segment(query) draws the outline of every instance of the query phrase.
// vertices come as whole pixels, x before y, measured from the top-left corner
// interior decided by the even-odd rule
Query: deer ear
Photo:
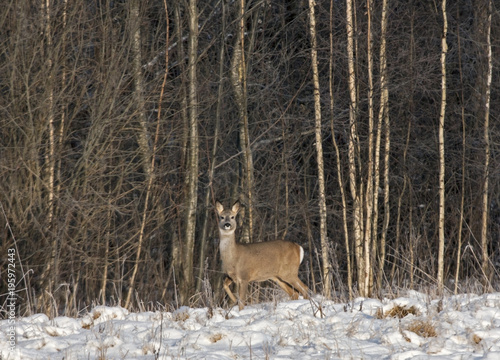
[[[224,209],[223,205],[218,201],[216,201],[216,211],[220,214]]]
[[[239,201],[237,201],[233,204],[232,208],[232,212],[234,213],[238,213],[240,209],[240,205]]]

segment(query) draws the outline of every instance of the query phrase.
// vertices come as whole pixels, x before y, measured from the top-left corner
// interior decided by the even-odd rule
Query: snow
[[[305,300],[247,305],[244,309],[194,308],[182,307],[172,312],[161,311],[134,313],[119,307],[97,306],[80,318],[58,317],[51,319],[42,314],[0,321],[0,359],[215,359],[430,359],[500,359],[500,293],[480,295],[466,294],[431,300],[427,294],[410,291],[405,297],[381,300],[360,298],[348,303],[337,303],[325,300],[318,296],[314,299],[315,304]],[[15,330],[16,342],[12,349],[9,342],[13,325]],[[409,310],[396,317],[387,316],[401,309]],[[317,310],[317,305],[321,306],[323,317]]]

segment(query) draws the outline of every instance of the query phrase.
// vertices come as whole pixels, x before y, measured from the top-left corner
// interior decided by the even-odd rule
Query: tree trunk
[[[138,119],[140,127],[138,133],[138,141],[145,178],[146,189],[146,193],[137,244],[134,265],[129,282],[129,286],[125,303],[125,308],[129,307],[131,299],[135,286],[135,281],[139,266],[145,236],[147,217],[146,216],[151,195],[151,187],[153,179],[153,167],[154,163],[149,141],[149,133],[144,100],[144,86],[142,77],[141,56],[140,4],[138,0],[133,0],[130,4],[130,21],[132,40],[133,67],[134,91],[134,95],[138,113]]]
[[[372,47],[371,24],[371,5],[370,0],[367,0],[367,15],[368,19],[367,40],[368,72],[368,157],[366,186],[365,199],[365,221],[363,247],[364,256],[363,267],[363,280],[362,282],[363,288],[361,292],[362,296],[370,297],[371,293],[372,277],[373,276],[371,256],[372,252],[372,228],[373,214],[376,210],[374,207],[374,194],[373,189],[374,175],[374,135],[373,116],[374,112],[373,107],[373,58]]]
[[[330,42],[329,65],[329,83],[330,105],[330,128],[333,145],[335,150],[335,154],[337,163],[337,172],[340,194],[341,192],[342,206],[342,217],[343,229],[345,240],[346,257],[347,265],[347,276],[349,299],[352,300],[352,273],[351,256],[349,238],[349,233],[347,213],[347,202],[344,187],[343,175],[339,148],[336,139],[334,128],[334,84],[333,61],[334,57],[333,46],[333,0],[330,0],[330,31],[329,38]]]
[[[145,106],[144,93],[144,84],[142,70],[141,41],[141,29],[140,25],[141,21],[140,12],[140,4],[139,0],[132,0],[130,4],[130,20],[129,22],[131,27],[130,31],[132,38],[132,59],[134,88],[134,100],[136,103],[140,128],[138,132],[138,141],[144,173],[147,181],[151,175],[151,149],[149,143],[149,132]]]
[[[45,44],[44,49],[46,60],[46,70],[48,74],[48,80],[46,84],[47,94],[47,107],[46,116],[48,124],[48,150],[45,156],[45,162],[47,165],[46,174],[47,178],[46,182],[47,200],[47,231],[46,235],[50,242],[50,257],[45,267],[42,277],[43,289],[40,295],[41,306],[48,315],[52,313],[52,306],[50,296],[53,296],[53,292],[58,279],[58,240],[55,229],[55,177],[56,169],[55,152],[56,138],[54,105],[54,62],[53,57],[54,52],[52,39],[51,14],[51,0],[42,0],[41,10],[44,20],[44,36]]]
[[[188,105],[186,85],[186,76],[185,61],[180,61],[179,63],[181,84],[179,88],[180,98],[180,111],[179,111],[182,122],[181,143],[181,151],[180,168],[186,168],[186,161],[188,150],[189,127],[188,114]],[[175,25],[175,29],[177,40],[177,57],[182,60],[185,56],[185,51],[183,35],[183,21],[181,18],[181,2],[176,2],[174,7]]]
[[[311,62],[313,73],[314,95],[315,125],[315,139],[317,160],[318,172],[319,200],[320,230],[321,251],[322,261],[323,283],[323,290],[325,298],[330,298],[332,281],[331,277],[329,255],[329,247],[327,233],[327,224],[326,199],[325,192],[324,169],[322,141],[321,127],[322,123],[321,116],[321,106],[320,97],[319,78],[317,58],[316,29],[314,4],[315,0],[309,0],[309,14],[310,26],[309,26],[311,41]]]
[[[197,0],[189,0],[189,18],[188,69],[188,91],[189,113],[189,143],[187,164],[186,191],[185,207],[186,207],[183,249],[182,273],[180,292],[181,303],[186,304],[194,288],[193,258],[195,239],[196,221],[198,182],[198,160],[199,156],[198,143],[198,118],[197,85],[198,35],[198,17]]]
[[[460,207],[459,211],[460,215],[457,232],[458,236],[457,241],[457,246],[456,267],[454,287],[454,295],[458,294],[459,279],[462,250],[462,233],[464,222],[464,210],[466,187],[465,183],[466,165],[466,128],[465,107],[464,84],[462,65],[462,52],[461,45],[460,26],[457,22],[457,39],[458,65],[460,78],[461,108],[462,134],[462,158],[461,169],[462,173],[461,182],[461,194]],[[457,5],[457,15],[459,15],[460,8]]]
[[[346,8],[347,44],[348,70],[348,83],[350,99],[349,116],[349,126],[350,130],[349,135],[348,151],[349,165],[349,181],[351,194],[353,201],[353,226],[354,248],[356,263],[358,283],[358,287],[361,292],[364,288],[363,281],[364,264],[362,237],[362,196],[361,191],[357,191],[356,148],[358,144],[357,125],[357,108],[356,79],[354,57],[354,30],[353,7],[353,0],[347,0]]]
[[[445,241],[444,237],[445,215],[445,159],[444,136],[444,125],[446,110],[446,96],[447,92],[446,83],[446,64],[447,44],[446,40],[447,34],[446,0],[442,0],[443,29],[441,47],[441,106],[439,120],[438,138],[439,154],[439,204],[438,237],[439,244],[438,249],[438,269],[437,280],[439,293],[443,293],[444,281],[444,245]]]
[[[389,202],[390,190],[389,182],[390,140],[389,98],[387,72],[386,38],[387,24],[388,0],[383,0],[382,9],[381,29],[380,50],[380,106],[378,120],[377,140],[376,151],[379,151],[383,122],[385,127],[384,168],[384,214],[382,234],[381,233],[378,255],[378,264],[377,287],[378,291],[381,291],[384,272],[386,249],[386,241],[390,215],[390,206]],[[374,208],[377,209],[378,200],[379,176],[379,154],[375,158],[376,163],[375,167],[376,171],[375,196]],[[374,218],[374,241],[376,241],[377,216],[378,212],[376,212]]]
[[[231,78],[237,106],[239,113],[240,127],[239,134],[239,138],[243,159],[242,163],[243,167],[242,186],[243,191],[242,194],[243,200],[246,205],[248,223],[244,225],[242,232],[242,242],[252,242],[253,232],[253,180],[254,176],[253,169],[253,159],[250,145],[247,106],[247,101],[245,51],[245,4],[245,0],[240,0],[239,27],[239,32],[236,38],[231,65]]]
[[[222,100],[223,99],[224,67],[225,42],[226,18],[226,8],[225,3],[221,3],[222,11],[222,27],[219,57],[219,74],[218,95],[218,99],[215,117],[215,126],[213,138],[213,143],[209,168],[208,175],[208,185],[205,196],[204,205],[205,210],[203,220],[201,240],[199,244],[200,248],[199,265],[196,288],[197,293],[202,290],[205,256],[207,244],[208,227],[211,210],[209,212],[210,204],[210,196],[212,194],[212,184],[215,170],[216,158],[218,146],[219,129],[220,125]]]
[[[492,67],[491,28],[492,6],[492,1],[490,0],[488,2],[486,29],[487,64],[486,79],[484,99],[484,149],[485,153],[484,157],[483,180],[482,205],[481,237],[482,257],[482,270],[484,278],[484,287],[487,291],[491,291],[490,276],[491,269],[490,268],[488,252],[488,237],[489,197],[489,174],[490,152],[490,143],[489,134],[490,130],[489,126],[490,104],[491,95]]]

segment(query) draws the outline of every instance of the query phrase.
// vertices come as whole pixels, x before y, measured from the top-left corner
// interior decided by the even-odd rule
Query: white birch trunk
[[[484,100],[484,132],[485,156],[483,172],[482,214],[481,229],[482,263],[482,268],[484,279],[484,285],[487,291],[489,291],[491,287],[489,282],[490,272],[488,249],[488,232],[487,234],[489,211],[489,197],[488,193],[489,189],[489,172],[490,152],[489,125],[490,105],[491,93],[492,71],[493,66],[492,61],[491,34],[492,0],[488,0],[487,32],[487,45],[487,53],[488,65],[486,79],[486,86]]]
[[[437,280],[439,292],[442,293],[444,285],[444,245],[445,241],[444,237],[445,215],[445,159],[444,136],[444,125],[446,110],[446,96],[447,92],[446,83],[446,64],[447,44],[446,40],[447,34],[446,0],[442,0],[443,31],[441,45],[441,106],[439,120],[438,138],[439,154],[439,203],[438,238],[439,243],[438,250],[438,269]]]
[[[323,150],[322,145],[321,122],[322,124],[321,113],[319,78],[317,58],[316,29],[315,11],[314,9],[315,1],[309,0],[309,14],[310,26],[309,26],[311,41],[311,61],[313,72],[314,96],[315,122],[315,140],[317,160],[318,170],[319,200],[320,226],[320,234],[323,278],[323,291],[325,297],[330,298],[331,288],[332,282],[330,270],[329,251],[327,232],[327,223],[326,201],[325,190],[324,173]]]

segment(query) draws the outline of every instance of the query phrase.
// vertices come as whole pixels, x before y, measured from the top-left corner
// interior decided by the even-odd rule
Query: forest
[[[299,244],[306,250],[299,277],[312,291],[329,299],[346,301],[358,297],[388,298],[410,288],[440,294],[500,291],[500,9],[494,0],[296,0],[96,0],[6,0],[0,11],[0,318],[4,315],[15,282],[16,312],[75,315],[92,304],[120,305],[129,309],[146,309],[159,306],[221,306],[229,302],[223,291],[215,202],[229,206],[240,200],[238,242],[253,242],[285,239]],[[252,286],[253,298],[268,299],[281,291],[270,282]]]

